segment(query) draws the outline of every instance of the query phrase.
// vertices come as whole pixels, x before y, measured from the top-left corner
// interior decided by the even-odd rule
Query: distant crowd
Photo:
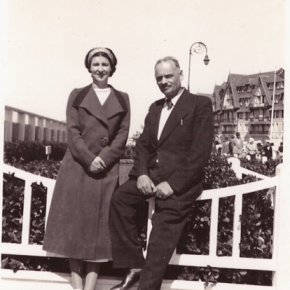
[[[234,137],[234,135],[228,136],[224,136],[221,141],[218,135],[214,137],[213,142],[212,152],[221,155],[227,156],[231,156],[239,158],[245,157],[249,160],[261,160],[262,162],[266,162],[274,158],[278,158],[283,159],[283,142],[281,142],[277,150],[273,149],[274,143],[270,140],[266,140],[264,145],[260,140],[256,141],[252,138],[249,138],[248,142],[245,142],[241,137],[238,131]]]

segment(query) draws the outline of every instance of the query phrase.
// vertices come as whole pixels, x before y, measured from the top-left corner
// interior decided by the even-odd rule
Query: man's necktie
[[[172,103],[171,99],[166,99],[165,104],[166,105],[168,110],[172,110],[170,109],[173,107],[173,103]]]

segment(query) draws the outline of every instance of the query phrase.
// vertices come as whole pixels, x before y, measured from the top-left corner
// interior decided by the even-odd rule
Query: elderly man
[[[183,74],[178,61],[172,57],[166,57],[157,61],[155,68],[155,78],[160,90],[166,97],[151,104],[145,120],[144,130],[137,142],[136,149],[136,158],[132,169],[129,175],[129,180],[116,190],[112,198],[110,220],[114,267],[130,269],[127,275],[121,283],[111,289],[117,290],[126,290],[130,288],[139,280],[139,289],[153,290],[160,289],[164,273],[177,244],[195,199],[201,194],[204,168],[210,156],[213,134],[213,118],[212,105],[210,99],[203,96],[191,94],[181,86]],[[151,197],[155,196],[155,212],[152,218],[153,229],[150,235],[146,259],[143,258],[142,248],[138,240],[138,235],[134,217],[136,212],[135,205]]]

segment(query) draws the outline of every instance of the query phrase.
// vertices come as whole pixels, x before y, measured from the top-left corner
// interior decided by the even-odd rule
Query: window
[[[275,95],[274,98],[274,103],[278,103],[279,97],[279,95]],[[273,102],[273,94],[271,97],[271,102]]]
[[[282,82],[278,82],[277,84],[276,82],[276,87],[277,89],[281,89],[284,88],[284,83]]]
[[[267,83],[267,86],[269,90],[273,90],[273,83]]]
[[[284,103],[284,95],[282,92],[279,96],[279,101],[280,103]]]
[[[256,104],[260,104],[261,102],[261,96],[256,96],[254,100],[255,105]]]
[[[245,106],[248,107],[249,105],[249,98],[245,99]]]

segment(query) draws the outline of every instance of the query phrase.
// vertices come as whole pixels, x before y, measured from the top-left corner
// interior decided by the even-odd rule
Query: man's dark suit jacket
[[[211,153],[213,134],[213,113],[211,100],[207,97],[198,95],[194,95],[185,90],[184,91],[175,105],[166,123],[159,139],[157,139],[158,130],[161,111],[164,105],[164,99],[158,100],[151,105],[145,120],[145,124],[143,132],[137,141],[136,148],[136,156],[133,168],[130,173],[130,177],[136,178],[144,174],[150,176],[150,170],[158,163],[160,175],[160,182],[167,181],[174,191],[173,197],[182,200],[192,200],[198,197],[202,191],[203,172]]]

